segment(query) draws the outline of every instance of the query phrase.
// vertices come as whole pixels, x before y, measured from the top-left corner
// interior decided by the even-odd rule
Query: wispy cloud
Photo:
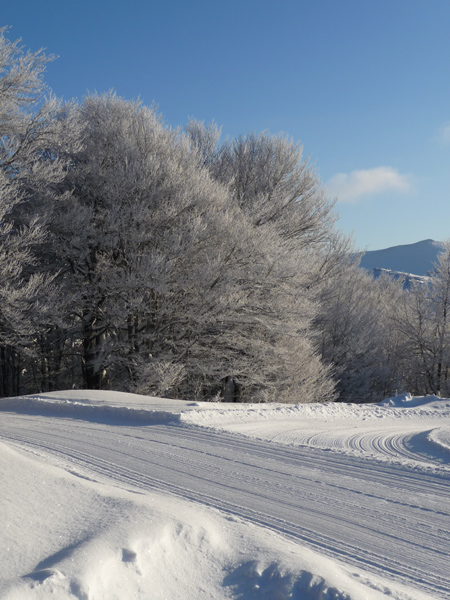
[[[444,124],[439,128],[439,129],[437,137],[437,141],[445,145],[450,145],[450,123],[448,122]]]
[[[337,197],[340,201],[349,203],[356,202],[361,198],[365,196],[374,195],[389,191],[399,193],[409,193],[412,189],[411,176],[401,174],[394,168],[387,166],[381,166],[375,168],[364,170],[354,170],[348,174],[344,173],[337,174],[330,179],[326,185],[329,194],[333,197]]]

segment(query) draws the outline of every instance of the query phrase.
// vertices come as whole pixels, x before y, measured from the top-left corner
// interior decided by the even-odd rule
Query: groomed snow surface
[[[70,391],[0,400],[0,599],[5,600],[151,600],[286,600],[444,600],[450,598],[450,400],[402,396],[374,405],[311,404],[303,405],[231,405],[177,401],[110,392]]]

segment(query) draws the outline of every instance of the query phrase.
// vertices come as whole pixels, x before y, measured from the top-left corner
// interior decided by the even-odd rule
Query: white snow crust
[[[373,405],[318,404],[292,405],[271,404],[249,405],[187,402],[111,392],[69,391],[0,400],[0,600],[126,600],[130,599],[351,600],[450,600],[450,400],[433,397],[413,398],[407,394]]]

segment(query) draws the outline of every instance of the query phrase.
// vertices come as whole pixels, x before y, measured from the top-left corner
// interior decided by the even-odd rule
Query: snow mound
[[[101,423],[117,425],[148,425],[161,423],[178,422],[180,415],[171,411],[157,410],[149,410],[109,404],[93,404],[88,401],[74,401],[67,398],[57,399],[41,396],[23,396],[25,397],[4,398],[0,399],[0,411],[17,412],[22,414],[81,419]]]
[[[442,427],[432,430],[428,435],[429,441],[445,451],[450,452],[450,427]]]
[[[450,400],[446,398],[440,398],[434,395],[413,397],[408,393],[402,394],[395,397],[389,398],[382,401],[377,404],[379,406],[402,408],[414,408],[423,406],[433,408],[450,408]]]

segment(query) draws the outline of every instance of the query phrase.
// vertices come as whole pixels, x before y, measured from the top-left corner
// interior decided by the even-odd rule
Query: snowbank
[[[413,397],[408,392],[382,401],[378,403],[378,406],[401,408],[409,408],[424,407],[441,410],[450,408],[450,400],[446,398],[440,398],[434,395]]]
[[[56,399],[52,397],[40,396],[24,396],[26,397],[8,398],[0,399],[0,411],[18,412],[22,414],[81,419],[96,422],[118,425],[146,425],[179,421],[180,414],[172,411],[162,410],[149,410],[116,405],[110,403],[100,404],[89,401],[77,401],[67,398]]]

